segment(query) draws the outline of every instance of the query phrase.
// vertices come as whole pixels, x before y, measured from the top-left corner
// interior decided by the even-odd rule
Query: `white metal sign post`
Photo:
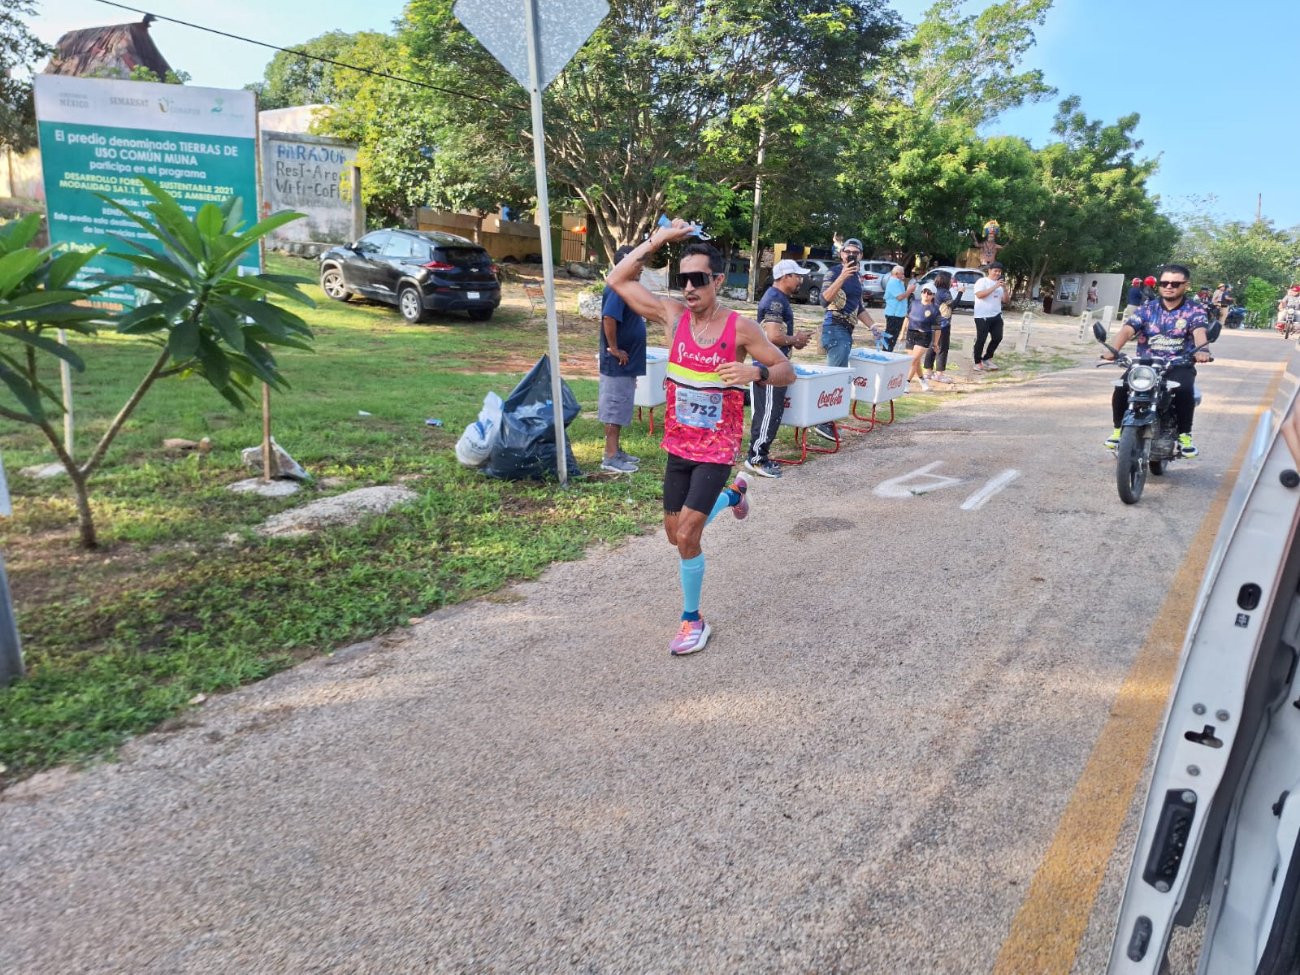
[[[453,10],[459,20],[530,94],[537,193],[537,221],[540,226],[548,332],[548,352],[551,368],[552,399],[557,457],[557,472],[562,485],[568,478],[559,354],[543,118],[542,91],[555,78],[609,12],[606,0],[523,0],[524,12],[523,30],[506,15],[494,0],[458,0]]]

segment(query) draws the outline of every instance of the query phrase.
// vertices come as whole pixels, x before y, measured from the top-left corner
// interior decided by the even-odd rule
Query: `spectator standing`
[[[1126,303],[1127,309],[1134,310],[1145,302],[1142,289],[1142,279],[1134,277],[1127,292]]]
[[[1086,293],[1086,310],[1090,311],[1094,309],[1099,302],[1098,285],[1098,280],[1093,280]]]
[[[904,322],[908,314],[909,300],[915,292],[916,282],[905,282],[905,269],[900,265],[894,264],[884,288],[885,331],[889,338],[889,347],[897,352],[898,346],[898,339],[902,332]]]
[[[911,359],[908,375],[908,380],[916,379],[924,392],[930,391],[930,387],[922,372],[922,360],[927,351],[933,351],[937,343],[937,332],[940,318],[935,286],[929,282],[920,285],[920,299],[911,305],[908,314],[908,327],[907,338]]]
[[[605,444],[601,469],[616,473],[632,473],[638,470],[639,459],[623,451],[621,445],[621,430],[632,422],[636,379],[646,373],[646,319],[626,304],[623,298],[607,285],[603,291],[599,359],[598,419],[605,425]],[[615,264],[623,260],[634,248],[625,244],[616,251]]]
[[[875,324],[865,307],[862,281],[859,273],[862,245],[855,237],[845,240],[840,250],[841,264],[831,267],[823,284],[821,300],[826,309],[821,332],[821,342],[828,366],[842,368],[847,366],[852,345],[854,325],[861,323],[875,330]],[[812,427],[813,432],[825,439],[834,442],[837,438],[832,424],[826,423]]]
[[[1156,278],[1153,276],[1147,276],[1143,281],[1143,303],[1153,300],[1157,298]]]
[[[950,289],[954,283],[949,272],[941,272],[934,278],[935,302],[939,311],[939,316],[934,345],[925,352],[924,364],[928,380],[944,383],[953,383],[952,379],[945,374],[950,344],[953,294]],[[957,286],[958,293],[962,293],[963,287],[958,281]]]
[[[793,260],[781,260],[773,268],[773,281],[758,303],[756,317],[768,340],[789,359],[792,349],[803,349],[811,337],[809,332],[794,329],[794,314],[789,298],[800,287],[802,277],[810,273]],[[753,385],[750,451],[744,467],[761,476],[775,479],[781,476],[781,466],[770,459],[769,452],[780,426],[783,415],[787,387],[770,385],[760,382]]]
[[[1002,281],[1003,267],[999,261],[989,265],[986,275],[977,281],[974,287],[974,306],[973,311],[976,328],[976,337],[973,351],[974,371],[997,371],[998,367],[991,360],[1002,339],[1004,327],[1002,316],[1002,307],[1006,297],[1006,289]]]

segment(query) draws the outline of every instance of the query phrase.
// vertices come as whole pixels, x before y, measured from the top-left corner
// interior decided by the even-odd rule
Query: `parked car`
[[[918,280],[918,288],[924,283],[933,281],[940,272],[947,272],[952,275],[954,285],[959,283],[965,286],[962,293],[958,295],[954,286],[953,290],[954,297],[953,304],[955,308],[964,309],[969,309],[973,307],[974,299],[974,285],[984,274],[978,269],[950,267],[938,267],[930,270]]]
[[[496,267],[485,249],[469,240],[452,234],[395,228],[369,233],[351,245],[331,247],[320,258],[320,285],[329,298],[344,302],[355,296],[396,306],[408,323],[419,323],[430,312],[465,311],[472,320],[489,320],[502,299]]]
[[[896,265],[893,261],[871,260],[862,261],[860,269],[864,291],[864,302],[868,305],[875,303],[883,304],[885,283]]]

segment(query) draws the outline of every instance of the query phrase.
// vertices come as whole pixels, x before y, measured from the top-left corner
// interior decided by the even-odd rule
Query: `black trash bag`
[[[550,360],[544,355],[504,401],[500,430],[487,463],[483,470],[488,476],[510,480],[541,479],[548,475],[558,476],[552,400]],[[568,386],[561,381],[564,425],[566,429],[580,411],[580,404]],[[580,473],[566,437],[566,453],[567,471],[571,477]]]

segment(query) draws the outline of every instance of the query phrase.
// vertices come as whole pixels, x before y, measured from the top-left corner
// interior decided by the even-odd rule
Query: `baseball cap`
[[[856,238],[849,238],[842,244],[842,249],[851,246],[856,246],[859,251],[863,250],[863,246],[860,240]]]
[[[805,275],[810,272],[793,260],[785,259],[777,262],[773,270],[773,281],[790,274]]]
[[[920,290],[924,292],[929,292],[933,294],[937,294],[937,288],[930,282],[925,282],[920,286]]]

